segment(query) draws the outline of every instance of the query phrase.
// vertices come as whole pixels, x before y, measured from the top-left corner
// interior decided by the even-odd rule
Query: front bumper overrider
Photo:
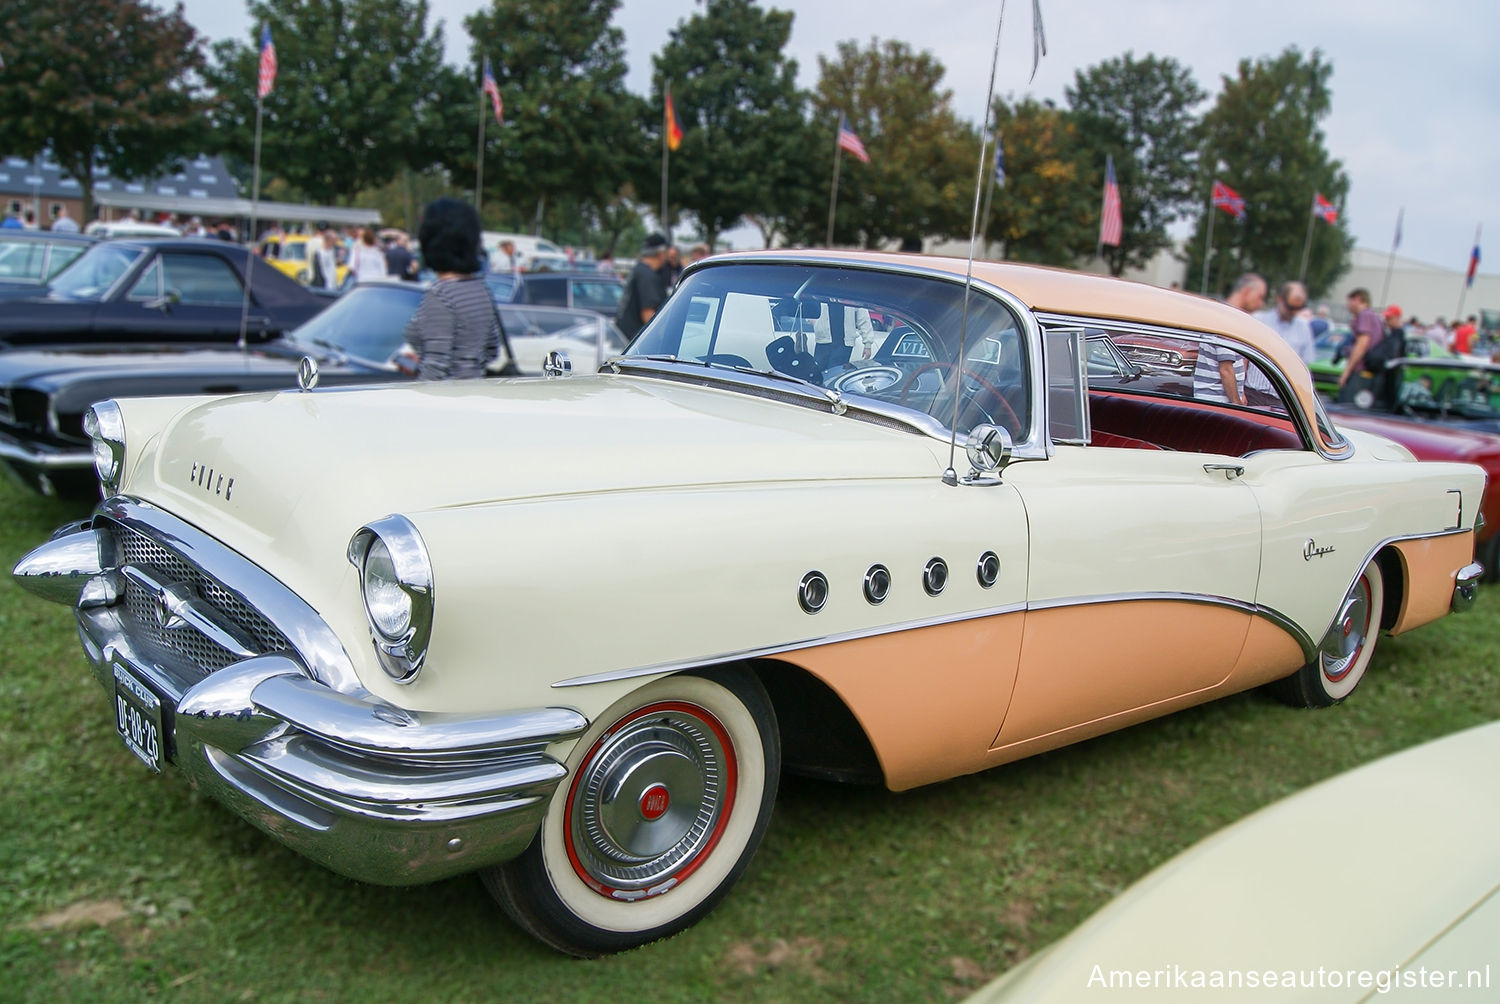
[[[69,525],[18,563],[12,575],[28,591],[75,606],[82,646],[100,684],[113,691],[117,666],[148,686],[162,702],[165,756],[201,789],[298,853],[352,878],[388,886],[428,882],[503,861],[522,852],[531,840],[566,769],[546,748],[584,733],[588,719],[570,708],[546,708],[479,714],[408,711],[363,693],[343,693],[317,678],[293,651],[254,655],[192,680],[155,657],[133,635],[119,585],[121,568],[111,566],[108,530],[88,523]]]

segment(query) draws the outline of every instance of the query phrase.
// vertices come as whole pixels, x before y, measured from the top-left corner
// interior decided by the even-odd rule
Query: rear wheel
[[[1358,686],[1371,660],[1380,628],[1384,598],[1383,582],[1379,566],[1372,561],[1363,571],[1341,603],[1336,617],[1313,660],[1289,676],[1271,685],[1272,692],[1291,705],[1302,707],[1326,707],[1341,702]]]
[[[568,954],[589,956],[624,950],[679,932],[710,912],[743,872],[764,834],[772,812],[781,765],[775,714],[759,681],[743,668],[729,668],[663,678],[640,689],[601,715],[568,758],[569,780],[555,792],[539,832],[522,856],[481,873],[487,889],[518,924],[544,942]]]

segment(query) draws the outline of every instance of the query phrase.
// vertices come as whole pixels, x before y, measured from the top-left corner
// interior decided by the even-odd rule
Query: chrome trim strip
[[[49,470],[68,469],[91,469],[93,465],[93,458],[91,450],[61,450],[54,452],[46,452],[27,446],[17,439],[5,433],[0,433],[0,460],[15,461]]]
[[[1031,400],[1031,427],[1026,438],[1015,445],[1015,456],[1019,459],[1045,459],[1052,456],[1048,422],[1039,319],[1022,300],[1003,288],[976,276],[970,284],[970,289],[982,292],[1001,303],[1017,320],[1027,347]],[[938,269],[904,262],[876,264],[869,261],[833,256],[817,257],[801,255],[791,252],[771,258],[760,252],[716,255],[700,262],[693,272],[729,264],[749,264],[777,267],[788,265],[837,268],[911,276],[942,281],[962,288],[966,283],[965,276]],[[931,417],[906,409],[891,413],[844,398],[851,410],[861,410],[907,424],[947,444],[952,434],[946,426]],[[640,366],[626,355],[610,360],[613,366]],[[773,390],[791,386],[783,381],[767,380]],[[676,363],[669,366],[708,369],[697,363]],[[913,418],[918,415],[928,418],[938,431]],[[824,404],[828,403],[826,398],[818,394],[815,399]],[[727,371],[708,370],[720,376]]]
[[[1259,363],[1264,372],[1275,381],[1284,398],[1290,401],[1297,400],[1279,367],[1253,347],[1226,338],[1216,333],[1187,328],[1175,328],[1147,323],[1046,312],[1037,315],[1043,324],[1067,324],[1132,332],[1180,340],[1205,341],[1226,347]],[[1309,447],[1327,459],[1335,461],[1347,459],[1353,455],[1353,445],[1342,437],[1330,422],[1330,429],[1341,438],[1342,445],[1333,442],[1327,450],[1301,408],[1293,408],[1288,417],[1295,423],[1305,448]]]
[[[1023,602],[943,616],[925,618],[872,628],[812,637],[780,644],[729,652],[686,660],[678,660],[646,666],[575,677],[552,683],[553,688],[576,687],[683,671],[719,663],[764,657],[795,650],[971,620],[1022,612],[1027,608]]]
[[[99,520],[113,521],[154,539],[236,595],[278,628],[285,636],[314,678],[343,693],[359,697],[369,694],[355,673],[352,661],[330,627],[303,599],[260,567],[188,523],[140,499],[127,496],[115,496],[104,501],[96,511],[94,526],[99,526]]]

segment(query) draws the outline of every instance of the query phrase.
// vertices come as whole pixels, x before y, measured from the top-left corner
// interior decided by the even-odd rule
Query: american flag
[[[857,134],[850,128],[846,117],[841,114],[838,138],[838,147],[849,152],[861,162],[870,163],[870,158],[863,144]]]
[[[1246,217],[1245,200],[1238,193],[1222,182],[1214,180],[1212,191],[1212,203],[1214,207],[1223,209],[1234,217],[1242,219]]]
[[[258,99],[262,99],[272,91],[277,71],[277,58],[269,27],[263,24],[259,61],[258,80]]]
[[[1104,187],[1099,240],[1100,245],[1120,246],[1122,239],[1123,224],[1119,189],[1113,165],[1112,156],[1107,155],[1106,174]]]
[[[481,93],[490,96],[497,123],[503,123],[503,104],[497,84],[492,72],[489,60],[486,56],[483,63],[483,75]]]
[[[1332,202],[1327,199],[1320,193],[1315,193],[1314,207],[1313,213],[1331,225],[1337,222],[1338,211]]]

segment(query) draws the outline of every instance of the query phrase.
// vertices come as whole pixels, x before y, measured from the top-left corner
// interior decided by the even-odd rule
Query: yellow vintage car
[[[279,271],[305,285],[311,284],[314,269],[312,259],[321,239],[317,234],[286,234],[279,239],[279,250],[275,256],[267,256],[266,261]],[[340,262],[336,268],[337,283],[340,288],[344,285],[349,274],[348,266]]]
[[[621,950],[682,930],[707,913],[741,875],[768,827],[782,770],[877,781],[896,791],[984,769],[1262,684],[1297,705],[1330,706],[1347,698],[1367,671],[1380,634],[1407,632],[1475,601],[1474,525],[1486,477],[1473,465],[1422,463],[1386,439],[1336,428],[1321,409],[1301,361],[1261,323],[1206,299],[1120,280],[1014,265],[858,252],[785,251],[716,256],[693,266],[628,351],[589,376],[104,402],[88,418],[104,501],[86,524],[66,528],[15,566],[20,585],[76,607],[82,642],[125,746],[155,772],[174,768],[276,839],[338,872],[373,883],[414,884],[475,870],[510,917],[550,946],[582,956]],[[1262,406],[1218,404],[1212,389],[1090,367],[1089,342],[1129,332],[1191,340],[1265,388]],[[545,367],[555,377],[570,370],[559,353]]]

